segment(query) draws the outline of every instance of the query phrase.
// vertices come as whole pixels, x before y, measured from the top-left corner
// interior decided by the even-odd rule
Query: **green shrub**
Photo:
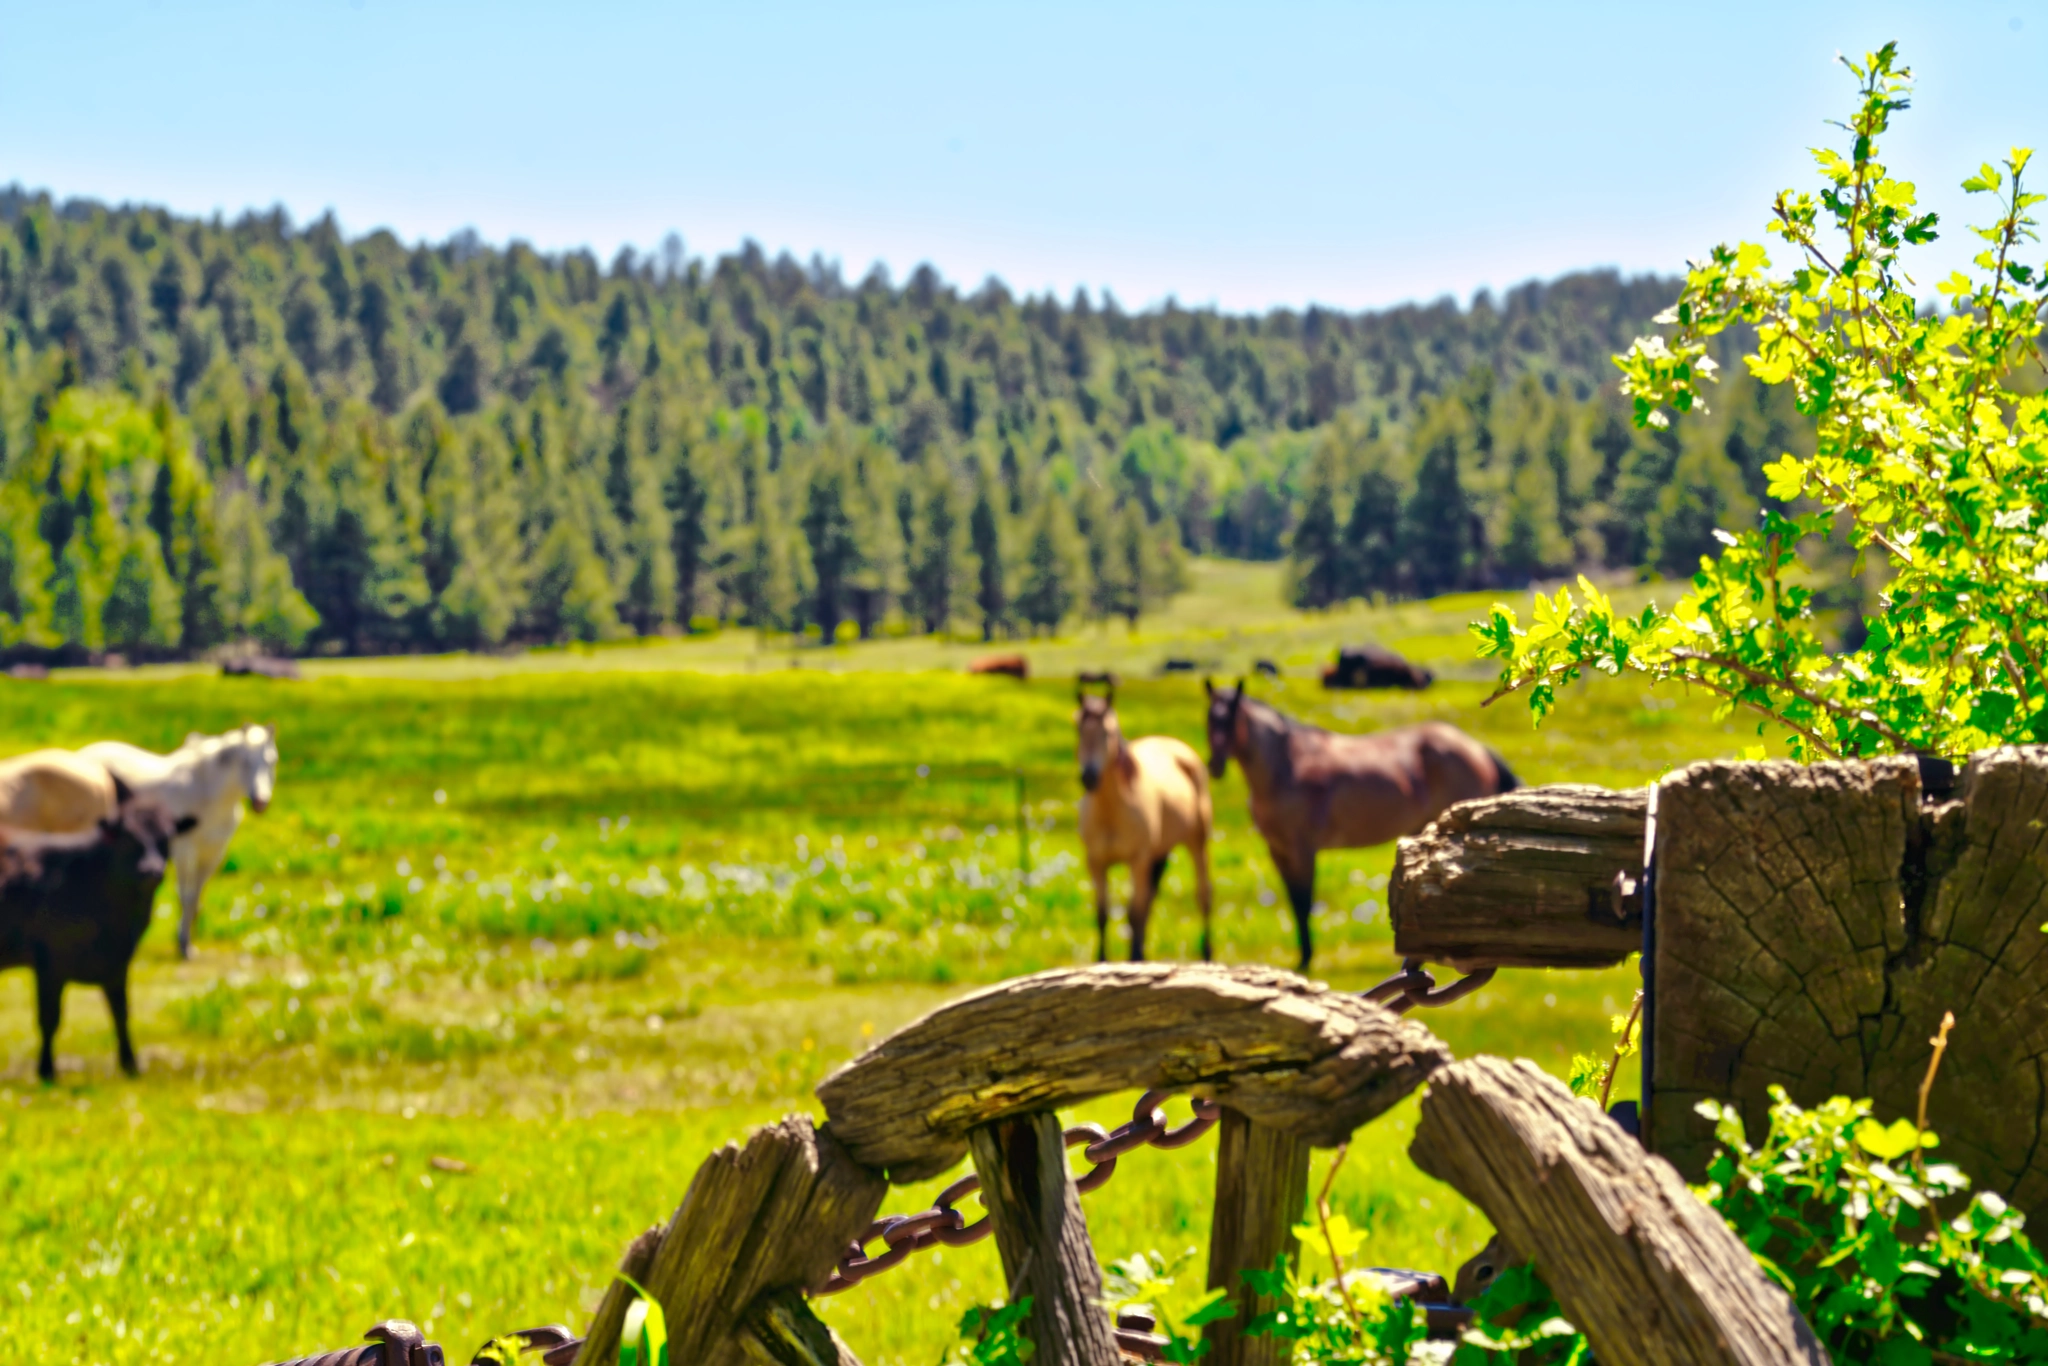
[[[1746,368],[1765,384],[1792,384],[1800,410],[1816,420],[1818,445],[1810,460],[1787,454],[1766,469],[1773,501],[1753,526],[1714,532],[1724,548],[1701,566],[1673,608],[1621,613],[1589,582],[1535,602],[1527,628],[1502,604],[1474,628],[1483,655],[1504,661],[1497,696],[1523,690],[1539,723],[1554,705],[1556,688],[1588,670],[1686,682],[1789,727],[1792,752],[1802,758],[1921,752],[1959,756],[1992,745],[2048,740],[2048,596],[2048,400],[2024,372],[2037,365],[2048,272],[2019,259],[2036,236],[2029,210],[2042,199],[2021,187],[2030,152],[2015,148],[2001,167],[1984,164],[1962,187],[1996,201],[1973,278],[1958,271],[1940,285],[1952,311],[1922,311],[1901,254],[1936,237],[1936,215],[1918,211],[1916,189],[1877,160],[1879,140],[1906,104],[1910,76],[1890,44],[1850,67],[1860,81],[1847,150],[1817,149],[1819,192],[1782,191],[1769,226],[1793,251],[1797,267],[1775,278],[1762,245],[1717,246],[1664,316],[1672,335],[1642,339],[1618,359],[1639,425],[1664,426],[1667,410],[1699,410],[1716,368],[1708,343],[1735,328],[1756,339]],[[1858,648],[1832,654],[1819,629],[1812,571],[1802,550],[1844,529],[1860,574],[1869,558],[1888,580]]]

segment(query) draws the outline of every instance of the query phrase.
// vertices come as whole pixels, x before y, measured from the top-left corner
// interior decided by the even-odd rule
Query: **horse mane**
[[[1250,704],[1269,714],[1278,721],[1283,729],[1292,732],[1303,732],[1319,734],[1329,733],[1324,728],[1303,720],[1283,711],[1269,703],[1246,694],[1241,694],[1241,702]]]

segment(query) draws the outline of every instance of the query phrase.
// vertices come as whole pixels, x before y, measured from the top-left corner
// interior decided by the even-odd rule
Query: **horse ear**
[[[1236,689],[1240,698],[1244,696],[1246,692],[1246,678],[1241,676],[1237,682]]]
[[[1206,675],[1203,680],[1203,684],[1206,697],[1214,698],[1214,691],[1213,680]]]
[[[133,797],[133,791],[118,775],[110,773],[112,779],[117,807],[126,805]]]

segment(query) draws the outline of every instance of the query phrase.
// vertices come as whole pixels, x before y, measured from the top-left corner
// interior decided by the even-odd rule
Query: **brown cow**
[[[1002,675],[1024,681],[1029,679],[1029,660],[1021,654],[988,655],[977,659],[968,664],[967,671],[974,675]]]

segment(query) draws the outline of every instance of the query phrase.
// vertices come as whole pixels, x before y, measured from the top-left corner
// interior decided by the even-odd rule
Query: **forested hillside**
[[[192,653],[245,637],[277,649],[404,650],[651,633],[719,621],[823,635],[889,630],[1031,632],[1080,616],[1136,618],[1175,587],[1183,553],[1295,558],[1300,602],[1522,582],[1584,565],[1690,567],[1717,521],[1741,512],[1797,421],[1742,390],[1691,430],[1637,435],[1613,391],[1609,360],[1675,295],[1676,282],[1587,273],[1474,301],[1361,312],[1122,311],[1111,298],[1015,298],[995,280],[965,294],[922,268],[903,284],[746,250],[704,262],[672,238],[655,257],[544,254],[463,237],[410,247],[385,232],[347,240],[327,218],[298,230],[280,212],[225,222],[0,192],[0,645]]]

